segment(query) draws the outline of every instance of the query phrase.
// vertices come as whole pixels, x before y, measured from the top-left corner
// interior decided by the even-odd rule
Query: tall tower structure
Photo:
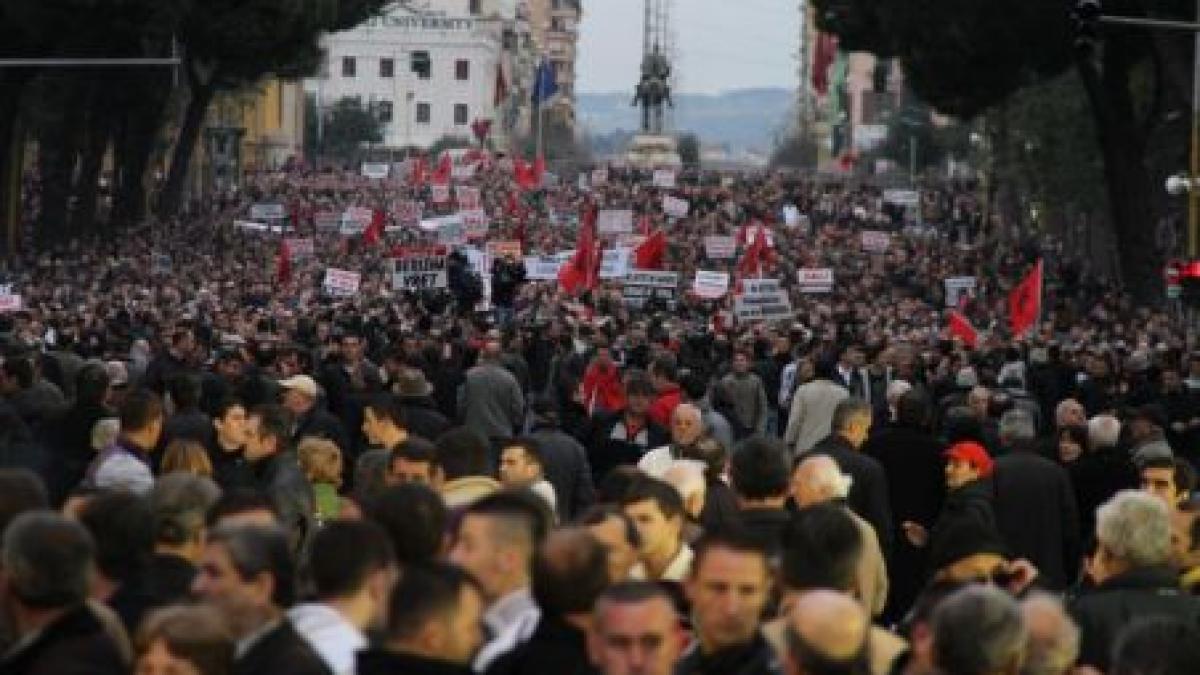
[[[670,27],[670,13],[672,0],[644,0],[643,27],[643,52],[633,105],[641,108],[641,133],[635,137],[626,157],[631,163],[641,166],[680,166],[676,140],[666,132],[671,122],[665,113],[672,107],[672,84],[676,81],[668,48],[674,43]]]

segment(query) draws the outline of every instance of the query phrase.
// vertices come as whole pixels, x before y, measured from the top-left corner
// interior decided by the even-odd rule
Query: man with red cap
[[[964,441],[953,444],[944,454],[946,461],[945,471],[947,494],[942,510],[933,526],[909,521],[903,523],[904,534],[914,546],[923,547],[936,541],[958,523],[971,520],[992,530],[996,529],[990,478],[994,468],[994,462],[984,447],[973,441]]]

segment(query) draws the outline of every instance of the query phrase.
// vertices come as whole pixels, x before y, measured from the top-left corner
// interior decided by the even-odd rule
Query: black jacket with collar
[[[372,648],[358,652],[356,663],[356,675],[474,675],[469,666],[455,664],[447,661],[438,660],[376,648]]]
[[[837,462],[842,471],[850,475],[853,479],[847,501],[852,510],[870,523],[875,530],[885,557],[890,555],[895,537],[891,513],[887,477],[883,467],[878,460],[852,447],[849,442],[838,433],[833,433],[813,447],[809,453],[827,455]]]
[[[289,621],[285,620],[254,643],[242,656],[235,661],[233,675],[260,675],[268,673],[276,673],[292,675],[332,675],[326,664],[303,637],[298,634]]]
[[[11,675],[123,675],[128,671],[118,649],[102,625],[84,604],[71,610],[49,625],[30,643],[0,660],[0,673]]]
[[[486,675],[539,675],[552,672],[556,675],[595,675],[596,671],[589,662],[585,634],[560,617],[543,615],[530,638],[511,651],[497,658],[486,670]]]
[[[694,644],[683,656],[677,664],[673,675],[775,675],[781,672],[777,656],[762,634],[758,633],[751,643],[724,648],[705,655],[698,644]]]

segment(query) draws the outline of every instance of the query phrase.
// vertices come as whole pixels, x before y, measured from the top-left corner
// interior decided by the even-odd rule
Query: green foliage
[[[347,97],[337,100],[326,113],[324,126],[323,153],[345,160],[357,159],[364,145],[371,143],[380,143],[383,139],[381,122],[356,98]]]
[[[679,135],[677,142],[678,151],[681,159],[684,166],[690,168],[699,168],[701,163],[701,146],[699,137],[694,133],[688,132]]]

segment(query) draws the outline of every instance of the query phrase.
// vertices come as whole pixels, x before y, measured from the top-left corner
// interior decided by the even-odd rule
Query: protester
[[[621,505],[625,513],[636,525],[641,542],[640,557],[647,579],[682,583],[693,564],[693,551],[683,540],[683,505],[681,497],[671,486],[659,480],[647,477],[634,482],[622,497]]]
[[[120,409],[120,437],[116,443],[102,451],[93,461],[85,481],[91,488],[125,490],[144,495],[153,487],[154,478],[150,468],[151,453],[158,443],[163,425],[163,411],[161,403],[156,396],[147,391],[134,391],[126,398]]]
[[[168,673],[195,673],[199,675],[233,675],[235,647],[233,635],[218,613],[210,607],[178,605],[154,611],[139,630],[136,641],[137,655],[134,672],[140,675],[164,675]]]
[[[794,674],[814,672],[855,674],[867,672],[869,645],[869,621],[861,607],[847,596],[831,591],[813,591],[803,595],[794,605],[788,616],[785,632],[787,645],[784,651],[785,673]]]
[[[147,571],[149,595],[158,607],[187,600],[202,556],[207,535],[206,515],[219,499],[220,489],[209,479],[183,473],[162,476],[156,483],[149,497],[149,503],[153,516],[155,534],[153,554]]]
[[[1020,607],[1013,598],[1001,590],[985,586],[971,586],[963,589],[946,598],[934,612],[932,625],[934,660],[941,672],[969,675],[1014,675],[1018,673],[1025,656],[1027,633]]]
[[[657,585],[646,582],[625,582],[613,585],[602,594],[595,604],[593,628],[589,638],[589,654],[592,662],[602,675],[625,675],[631,673],[640,673],[644,675],[671,675],[682,650],[683,640],[678,616],[670,596]]]

